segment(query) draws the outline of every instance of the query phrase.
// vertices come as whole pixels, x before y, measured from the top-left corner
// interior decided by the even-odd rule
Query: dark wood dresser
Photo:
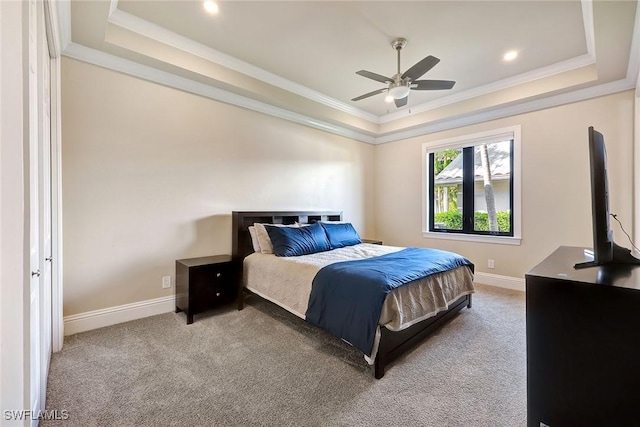
[[[176,312],[185,311],[187,318],[187,324],[193,323],[193,315],[232,302],[236,298],[238,287],[238,273],[230,255],[213,256],[176,260]]]
[[[640,426],[640,288],[640,266],[601,266],[577,270],[573,268],[574,263],[588,261],[581,247],[561,247],[526,274],[527,397],[528,427],[601,426]]]

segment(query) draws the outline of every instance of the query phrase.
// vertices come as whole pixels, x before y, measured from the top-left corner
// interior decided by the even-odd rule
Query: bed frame
[[[232,216],[232,260],[239,272],[238,297],[237,302],[239,311],[243,309],[244,299],[243,291],[250,292],[242,287],[242,277],[243,259],[248,255],[254,252],[248,227],[256,223],[285,224],[292,224],[296,222],[303,224],[321,221],[342,221],[342,212],[312,211],[233,211]],[[451,304],[448,310],[439,313],[435,316],[424,320],[404,330],[395,332],[382,327],[378,352],[375,361],[374,373],[376,379],[383,378],[385,371],[385,366],[412,348],[453,317],[464,307],[471,308],[472,304],[472,295],[462,296]]]

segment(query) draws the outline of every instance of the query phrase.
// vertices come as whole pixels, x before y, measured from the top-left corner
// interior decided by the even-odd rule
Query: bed
[[[282,307],[295,315],[304,319],[311,288],[311,282],[319,270],[333,263],[355,259],[378,259],[384,255],[398,253],[405,248],[369,244],[365,243],[315,254],[291,257],[278,257],[272,254],[254,253],[249,227],[255,223],[287,225],[342,221],[342,213],[336,212],[295,211],[290,212],[278,211],[257,212],[253,211],[235,211],[232,215],[232,258],[237,268],[241,271],[238,296],[238,310],[242,310],[245,292],[257,295]],[[383,378],[386,365],[416,345],[465,307],[471,308],[473,288],[472,267],[462,266],[411,282],[392,291],[385,299],[375,335],[375,343],[370,354],[365,353],[365,360],[374,366],[375,379]]]

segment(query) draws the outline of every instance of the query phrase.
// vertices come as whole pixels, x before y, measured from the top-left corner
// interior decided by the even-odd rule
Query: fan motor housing
[[[406,46],[407,42],[407,40],[403,38],[398,38],[394,40],[393,40],[391,44],[394,50],[399,50]]]

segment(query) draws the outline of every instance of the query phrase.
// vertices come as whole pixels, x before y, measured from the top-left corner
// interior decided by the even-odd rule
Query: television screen
[[[640,260],[633,257],[628,249],[615,245],[609,219],[610,214],[609,207],[606,148],[603,135],[590,126],[588,130],[589,138],[589,146],[591,189],[592,215],[593,245],[593,261],[575,264],[574,268],[583,268],[611,264],[640,264]]]

